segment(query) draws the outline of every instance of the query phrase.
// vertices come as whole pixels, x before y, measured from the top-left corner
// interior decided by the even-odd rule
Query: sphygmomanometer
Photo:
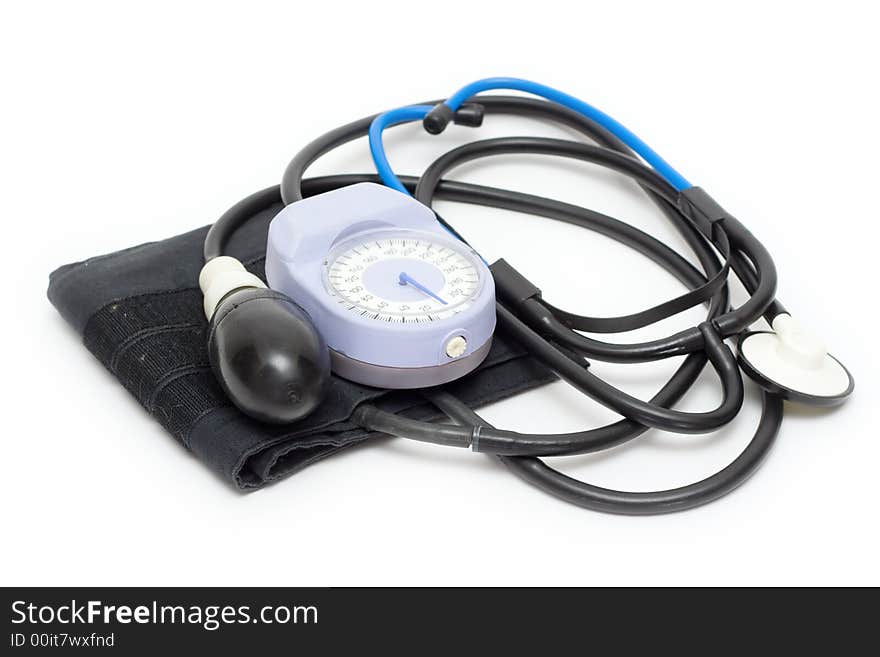
[[[513,78],[492,78],[469,84],[446,99],[399,108],[337,128],[308,144],[288,165],[280,185],[263,190],[234,205],[206,232],[198,284],[202,294],[208,362],[226,397],[257,426],[299,426],[340,402],[333,381],[347,381],[360,390],[405,391],[447,418],[444,422],[375,401],[368,393],[352,402],[337,435],[385,434],[496,455],[515,474],[553,495],[587,508],[617,513],[650,514],[686,509],[714,500],[739,485],[758,467],[773,444],[783,418],[783,401],[822,406],[839,404],[853,392],[853,377],[813,334],[802,328],[775,297],[777,278],[773,261],[756,237],[700,188],[693,186],[632,132],[591,105],[544,85]],[[582,227],[615,239],[656,262],[689,289],[686,293],[640,312],[616,317],[582,316],[550,305],[537,286],[503,259],[490,264],[431,208],[434,198],[528,213]],[[585,454],[619,446],[653,428],[676,433],[707,433],[722,427],[739,413],[744,399],[742,371],[763,388],[763,411],[751,442],[731,464],[712,476],[691,485],[655,492],[620,492],[578,481],[549,467],[539,457]],[[595,163],[633,178],[682,236],[699,261],[699,269],[670,247],[627,223],[575,205],[528,194],[444,179],[445,174],[463,163],[504,154],[541,154]],[[571,433],[527,434],[490,426],[454,390],[479,376],[502,340],[623,418],[609,425]],[[420,121],[428,133],[439,134],[451,123],[475,128],[494,115],[512,115],[550,121],[583,134],[584,141],[531,137],[504,137],[472,142],[443,154],[418,177],[398,176],[391,168],[382,143],[385,128]],[[627,394],[590,372],[589,360],[639,364],[683,355],[684,359],[669,380],[648,402]],[[377,173],[333,175],[303,180],[306,169],[326,152],[366,135]],[[265,245],[265,279],[226,251],[238,232],[267,211],[272,214]],[[699,305],[707,306],[706,321],[661,339],[622,344],[601,339],[602,334],[623,333],[647,326]],[[722,400],[714,410],[688,413],[675,408],[708,363],[721,383]],[[730,307],[728,284],[731,271],[750,295],[742,305]],[[539,97],[482,95],[496,89],[513,90]],[[749,330],[763,316],[773,330]],[[737,356],[724,341],[734,341]]]

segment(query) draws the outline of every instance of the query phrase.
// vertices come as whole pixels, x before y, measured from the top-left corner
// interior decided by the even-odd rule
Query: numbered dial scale
[[[363,182],[289,205],[270,224],[266,269],[270,287],[288,294],[309,313],[331,349],[331,363],[337,375],[369,385],[392,388],[415,388],[441,384],[460,377],[476,368],[488,353],[495,324],[494,283],[486,265],[470,247],[448,234],[436,219],[432,211],[409,196],[382,186]]]
[[[347,242],[333,252],[325,264],[326,287],[348,310],[377,321],[404,323],[436,322],[452,318],[470,307],[483,283],[479,261],[465,245],[438,241],[432,234],[415,234],[405,231],[369,233]]]

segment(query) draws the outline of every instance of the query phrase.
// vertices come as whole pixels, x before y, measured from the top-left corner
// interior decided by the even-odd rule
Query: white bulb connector
[[[204,311],[209,322],[221,300],[233,290],[245,288],[267,288],[261,279],[246,270],[243,264],[237,259],[227,256],[220,256],[212,259],[205,264],[199,273],[199,286],[204,296]]]

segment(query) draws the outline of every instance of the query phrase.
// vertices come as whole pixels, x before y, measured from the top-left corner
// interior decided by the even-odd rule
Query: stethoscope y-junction
[[[208,319],[210,362],[226,394],[244,413],[264,422],[289,423],[306,416],[322,402],[331,371],[346,379],[377,387],[417,389],[454,423],[421,422],[365,404],[356,409],[351,421],[376,432],[497,455],[514,473],[550,493],[586,508],[618,513],[651,514],[687,509],[713,500],[737,487],[757,468],[773,444],[783,418],[783,400],[823,406],[841,403],[854,390],[852,377],[815,336],[801,328],[776,298],[777,276],[773,261],[759,240],[703,190],[692,185],[632,132],[591,105],[544,85],[512,78],[493,78],[470,83],[445,100],[407,106],[346,124],[310,142],[288,165],[281,183],[240,201],[215,223],[206,237],[200,282]],[[490,265],[430,209],[434,198],[524,212],[580,226],[612,238],[645,255],[682,282],[689,292],[643,311],[619,317],[582,316],[557,308],[544,300],[538,287],[503,259]],[[595,487],[550,469],[539,457],[591,453],[632,440],[651,428],[678,433],[710,433],[734,419],[744,402],[742,370],[763,388],[763,412],[751,442],[731,464],[706,479],[684,487],[654,492],[627,492]],[[526,434],[493,427],[441,386],[474,371],[487,356],[496,330],[502,330],[572,386],[623,417],[608,426],[570,433]],[[698,269],[675,250],[631,225],[585,208],[529,194],[443,179],[447,172],[464,163],[491,156],[527,153],[569,158],[598,164],[631,177],[680,233],[700,263]],[[385,128],[420,120],[428,133],[439,134],[451,123],[472,127],[497,114],[547,120],[582,133],[584,141],[529,137],[506,137],[473,142],[444,153],[417,178],[395,174],[381,142]],[[686,356],[667,382],[649,402],[633,397],[591,373],[587,359],[624,363],[655,361],[675,356]],[[223,251],[227,240],[239,225],[280,201],[286,205],[270,224],[266,260],[267,285]],[[346,174],[303,179],[305,169],[326,152],[366,135],[378,174]],[[636,330],[701,304],[707,307],[706,321],[658,340],[620,345],[593,336]],[[713,410],[689,413],[674,408],[709,362],[722,385],[722,402]],[[750,295],[742,305],[731,308],[727,284],[732,271]],[[525,92],[541,98],[481,95],[496,88]],[[762,316],[771,324],[771,331],[748,330]],[[724,340],[736,342],[736,357]]]

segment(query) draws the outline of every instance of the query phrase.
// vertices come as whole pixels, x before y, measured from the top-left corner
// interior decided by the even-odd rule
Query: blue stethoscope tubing
[[[453,112],[459,109],[463,103],[482,92],[496,90],[513,90],[532,94],[553,102],[576,112],[602,126],[630,148],[679,192],[692,187],[691,183],[634,133],[612,117],[593,106],[575,97],[546,85],[523,79],[508,77],[493,77],[476,81],[462,87],[443,103]],[[403,193],[409,193],[393,170],[385,152],[382,136],[385,129],[392,126],[423,120],[435,107],[427,105],[415,105],[393,109],[377,116],[372,122],[368,131],[370,152],[379,176],[385,185]]]

